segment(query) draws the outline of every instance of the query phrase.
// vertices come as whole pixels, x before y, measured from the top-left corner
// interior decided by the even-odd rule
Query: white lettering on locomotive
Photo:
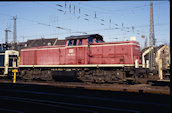
[[[67,54],[67,56],[75,56],[75,54]]]

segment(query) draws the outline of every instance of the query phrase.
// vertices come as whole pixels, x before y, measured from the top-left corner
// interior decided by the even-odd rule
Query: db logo
[[[69,53],[73,53],[73,49],[69,49]]]

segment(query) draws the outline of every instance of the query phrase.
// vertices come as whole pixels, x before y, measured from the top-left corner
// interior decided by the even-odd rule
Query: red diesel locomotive
[[[89,35],[75,36],[66,37],[66,45],[50,46],[46,46],[27,48],[21,50],[20,55],[20,63],[19,67],[20,71],[20,76],[25,79],[32,79],[53,80],[51,79],[60,80],[80,80],[86,82],[118,82],[122,81],[134,80],[135,76],[135,63],[136,59],[141,64],[140,57],[140,45],[138,42],[134,41],[109,42],[104,42],[102,36],[98,34],[93,34]]]

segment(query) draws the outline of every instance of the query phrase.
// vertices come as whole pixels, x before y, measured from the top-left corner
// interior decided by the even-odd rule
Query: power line
[[[69,6],[69,10],[71,13],[71,2]],[[88,21],[90,19],[86,18],[82,17],[84,18],[82,19]],[[58,9],[59,11],[64,12],[64,10],[60,9]],[[90,16],[88,14],[84,14],[84,16]],[[95,18],[96,17],[97,20],[98,18],[96,16],[98,15],[95,14],[95,17],[92,17]],[[80,16],[76,17],[79,19],[79,18],[83,18]],[[63,7],[62,5],[58,4],[58,6]],[[100,25],[104,25],[104,23],[100,23]],[[105,21],[102,19],[100,19],[100,21]],[[80,13],[80,7],[79,9],[79,15]],[[76,6],[78,5],[73,5]],[[66,2],[65,3],[66,5]],[[41,4],[40,3],[40,5],[41,5]],[[45,5],[44,4],[44,6],[45,6]]]
[[[117,29],[115,27],[110,29],[109,28],[103,29],[98,29],[86,31],[70,32],[72,33],[75,33],[88,34],[88,32],[102,31],[111,30]],[[60,35],[65,34],[67,33],[57,33],[55,34],[44,34],[44,36],[48,35],[49,36],[56,35]],[[30,35],[26,36],[28,35],[24,36],[25,37],[31,37],[42,36],[40,35],[32,35],[28,36]],[[169,25],[167,24],[155,24],[155,26],[162,25]],[[147,27],[147,25],[143,25],[145,26],[136,26],[139,27]],[[122,34],[112,34],[115,35],[124,35]],[[60,26],[59,29],[61,29]],[[120,27],[119,29],[121,29]],[[128,32],[127,34],[129,34]],[[130,32],[130,34],[131,34],[131,33]]]
[[[72,4],[71,3],[68,5],[69,6],[69,12],[70,12],[70,14],[72,14],[71,11]],[[83,17],[83,18],[81,16],[79,18],[82,18],[83,20],[89,21],[89,19],[88,18],[85,18]],[[61,12],[65,12],[66,13],[64,10],[60,9],[57,10]],[[81,13],[81,11],[79,7],[79,14]],[[58,4],[58,6],[63,7],[62,5]],[[74,5],[75,7],[74,7],[74,11],[76,9],[76,6]],[[85,16],[90,16],[87,14]],[[66,2],[65,3],[66,5],[65,6],[67,6]],[[39,4],[39,5],[42,5],[42,4]],[[74,12],[73,14],[75,14]],[[45,5],[44,5],[45,6]],[[76,16],[75,16],[76,17]],[[77,17],[78,18],[78,17]]]
[[[0,4],[1,7],[4,6],[17,5],[19,4],[17,3],[12,3],[10,4]]]
[[[44,25],[44,26],[51,26],[58,29],[57,29],[66,30],[66,31],[71,32],[72,30],[71,29],[65,28],[64,27],[54,26],[54,25],[46,24],[46,23],[43,23],[35,20],[28,19],[20,17],[20,18],[17,19],[22,19],[22,20],[26,20],[27,21],[33,22],[39,24],[39,25]],[[10,16],[10,15],[7,15],[5,14],[6,16]],[[73,34],[74,32],[72,32]],[[76,33],[76,32],[75,33]],[[83,32],[84,33],[84,32]]]
[[[68,33],[57,33],[53,34],[44,34],[44,36],[49,35],[47,36],[57,35],[70,34]],[[19,37],[32,37],[43,36],[41,35],[24,35],[22,36]],[[77,31],[79,32],[70,32],[73,33],[77,33],[84,34],[88,34],[85,32],[81,32]]]
[[[18,18],[21,19],[29,21],[42,25],[46,26],[50,26],[56,28],[68,31],[72,30],[70,29],[58,26],[56,26],[48,24],[41,22],[37,21],[24,18]]]
[[[141,5],[143,6],[139,6],[133,7],[135,8],[139,8],[149,6],[147,5]],[[128,10],[128,8],[126,9],[122,9],[124,10]],[[88,14],[85,14],[85,16],[88,16]],[[101,23],[99,24],[103,25],[105,24]],[[102,21],[102,20],[105,21],[103,19],[99,19]],[[83,18],[85,20],[89,20],[84,18]],[[162,3],[166,3],[168,2],[164,2]],[[162,4],[161,2],[160,6]],[[158,5],[160,4],[155,4]],[[81,18],[80,16],[79,18]],[[132,8],[132,9],[133,9],[133,8]]]
[[[48,27],[52,26],[51,27],[63,30],[65,29],[66,31],[70,31],[71,29],[64,28],[59,26],[56,26],[44,23],[33,20],[28,19],[24,18],[26,19],[22,18],[18,18],[21,19],[26,20],[36,23],[40,25],[48,26]],[[90,18],[91,17],[89,14],[89,18],[88,18],[87,18],[84,20],[85,17],[83,17],[84,12],[83,14],[82,12],[82,14],[80,14],[80,18],[83,18],[79,20],[81,20],[86,21],[88,21],[87,19],[90,19],[88,20],[91,21],[92,21]],[[143,26],[135,26],[135,28],[147,27],[150,25],[145,25]],[[52,7],[54,8],[47,6],[49,5],[44,5],[44,6],[57,10],[57,8],[56,8]],[[101,19],[99,18],[97,18],[97,12],[96,15],[96,19],[94,20],[101,21]],[[78,16],[74,14],[70,14],[76,17],[78,17]],[[98,23],[104,25],[106,24],[103,23]],[[93,17],[92,15],[93,19],[95,17],[93,13]],[[77,8],[81,10],[78,6],[76,9],[77,9]],[[91,11],[93,11],[92,9]],[[121,29],[120,27],[119,29]],[[111,30],[113,30],[112,28]],[[73,33],[72,31],[71,33]]]
[[[79,17],[78,15],[77,19],[83,18],[82,19],[88,21],[90,19],[83,17],[82,16],[82,15],[80,15],[81,14],[81,10],[82,9],[78,8],[79,11]],[[72,6],[70,2],[69,9],[70,15],[71,13],[71,6]],[[87,16],[88,17],[90,15],[86,14],[82,14],[84,15],[83,16]],[[96,18],[97,20],[98,18],[97,19],[96,14],[95,15],[95,17],[93,15],[92,17],[95,18],[96,17]],[[65,11],[61,9],[59,11],[63,12]],[[76,7],[78,6],[76,5],[72,5]],[[101,23],[99,23],[102,25],[105,25]],[[75,12],[75,7],[74,10]],[[73,14],[75,14],[74,12]]]
[[[99,12],[107,14],[113,14],[115,12],[126,11],[130,10],[137,9],[145,7],[149,7],[149,5],[140,5],[138,6],[133,7],[129,8],[125,8],[123,9],[111,10],[102,8],[94,7],[96,6],[92,7],[91,6],[89,7],[92,8],[100,10],[104,10],[102,11],[96,11]],[[153,5],[163,5],[165,3],[169,3],[167,2],[162,2],[160,3],[156,3]],[[88,9],[89,6],[87,5],[88,6],[84,5],[82,7],[87,7]],[[84,8],[86,10],[91,11],[93,10],[86,9]]]

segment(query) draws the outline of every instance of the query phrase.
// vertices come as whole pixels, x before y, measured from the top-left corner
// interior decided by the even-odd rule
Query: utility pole
[[[5,32],[5,43],[8,44],[8,32],[11,32],[11,30],[6,29]]]
[[[149,36],[149,47],[153,47],[153,49],[149,52],[149,56],[150,68],[151,70],[153,68],[155,59],[154,56],[155,58],[154,52],[155,42],[154,29],[153,13],[153,4],[151,0],[150,5],[150,23]]]
[[[145,43],[144,48],[147,48],[147,36],[145,39]]]
[[[13,35],[14,48],[16,51],[17,49],[17,42],[15,41],[17,41],[16,28],[16,21],[17,17],[13,17],[14,22]]]

